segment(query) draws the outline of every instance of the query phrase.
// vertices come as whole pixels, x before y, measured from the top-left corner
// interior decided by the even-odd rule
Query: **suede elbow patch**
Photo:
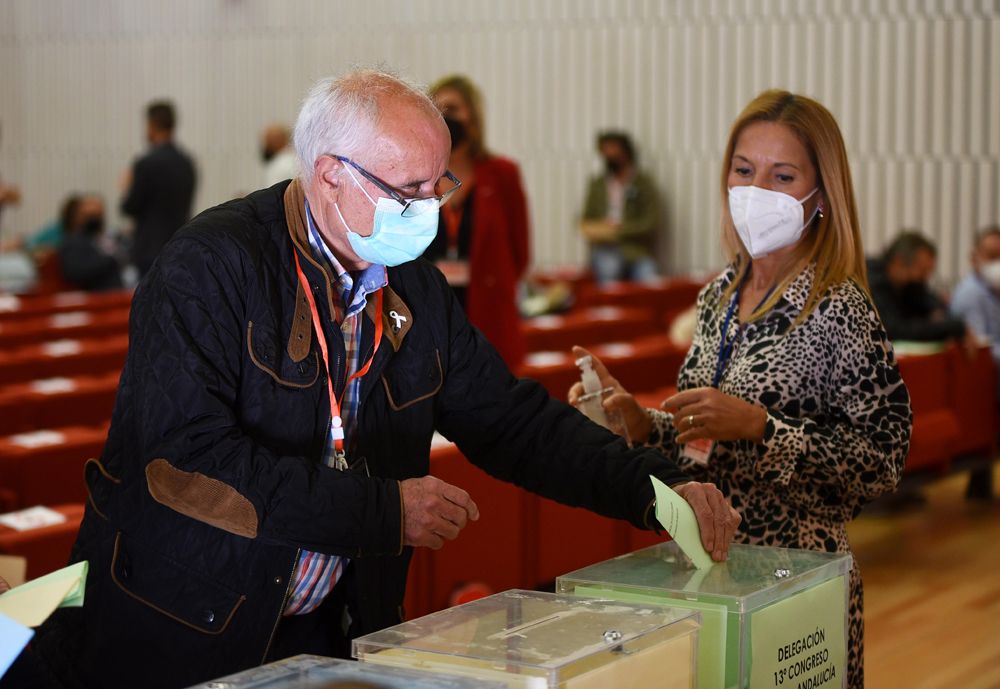
[[[166,459],[158,458],[148,464],[145,471],[150,495],[159,503],[181,514],[239,536],[255,539],[258,529],[258,521],[256,511],[251,502],[230,485],[196,472],[186,472],[172,466]]]

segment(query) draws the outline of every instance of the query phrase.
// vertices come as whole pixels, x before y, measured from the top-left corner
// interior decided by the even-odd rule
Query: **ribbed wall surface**
[[[1000,0],[528,0],[340,1],[244,0],[6,0],[0,4],[0,174],[22,186],[23,207],[4,216],[5,231],[24,232],[54,216],[60,200],[71,190],[99,190],[114,206],[119,176],[143,145],[142,111],[147,100],[164,95],[177,101],[181,118],[178,139],[197,156],[202,180],[196,206],[205,207],[258,187],[257,131],[270,120],[293,121],[300,98],[314,79],[358,65],[382,65],[423,84],[454,70],[473,76],[486,94],[488,143],[522,164],[532,210],[536,265],[581,262],[585,250],[573,226],[588,175],[598,167],[592,136],[600,127],[622,127],[635,133],[643,163],[657,175],[668,205],[664,260],[672,271],[714,269],[722,263],[717,231],[719,158],[730,121],[753,95],[769,86],[786,88],[819,98],[838,116],[850,151],[867,249],[875,252],[902,226],[919,228],[940,243],[940,275],[949,282],[964,272],[972,235],[978,226],[1000,219]]]

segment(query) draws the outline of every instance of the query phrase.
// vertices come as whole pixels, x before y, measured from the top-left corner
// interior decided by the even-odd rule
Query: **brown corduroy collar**
[[[285,215],[289,235],[295,250],[325,276],[327,304],[331,314],[336,313],[333,301],[335,292],[332,283],[336,276],[332,276],[327,268],[319,263],[313,255],[307,236],[307,221],[305,217],[305,193],[298,179],[294,179],[287,187],[284,195]],[[384,289],[382,318],[384,335],[388,338],[395,352],[399,350],[406,335],[412,326],[413,320],[412,312],[405,302],[387,285]],[[298,362],[305,358],[311,349],[312,323],[308,300],[305,295],[303,286],[299,282],[296,293],[296,307],[286,350],[293,361]],[[373,323],[375,316],[376,300],[372,299],[366,303],[365,313]]]

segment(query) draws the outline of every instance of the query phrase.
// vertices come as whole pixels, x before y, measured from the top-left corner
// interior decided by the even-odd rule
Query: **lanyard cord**
[[[742,337],[746,323],[741,323],[732,338],[728,338],[728,334],[730,323],[738,305],[743,284],[741,283],[734,293],[722,326],[720,347],[715,372],[713,378],[712,387],[719,388],[724,373],[730,360],[736,344]],[[753,310],[755,311],[769,299],[775,288],[772,284],[772,286]],[[744,283],[747,278],[744,276]]]
[[[326,339],[321,324],[317,307],[309,283],[302,270],[297,253],[293,247],[293,254],[296,265],[297,275],[311,309],[312,320],[327,371],[327,386],[330,403],[331,423],[331,433],[334,439],[337,452],[343,455],[344,441],[344,428],[339,406],[334,393],[332,377],[329,362],[329,354]],[[347,385],[357,378],[363,377],[369,370],[381,341],[383,330],[382,316],[383,292],[380,288],[377,293],[377,314],[375,320],[375,337],[374,346],[371,358],[366,362],[364,366],[349,376],[345,382],[345,395]]]

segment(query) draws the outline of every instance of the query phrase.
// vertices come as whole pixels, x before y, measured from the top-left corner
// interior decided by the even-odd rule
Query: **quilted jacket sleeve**
[[[237,259],[227,260],[195,233],[173,240],[135,296],[129,360],[122,379],[133,405],[135,444],[143,466],[162,458],[194,484],[206,477],[231,488],[252,506],[256,522],[250,534],[271,542],[350,557],[398,553],[401,548],[401,512],[398,482],[329,469],[313,457],[284,453],[255,440],[241,424],[239,390],[246,347],[243,340],[249,267]],[[308,446],[315,421],[302,420],[303,447]]]
[[[537,381],[514,378],[490,344],[469,324],[452,297],[449,368],[442,394],[438,429],[456,443],[466,457],[492,475],[564,504],[583,507],[609,517],[626,519],[641,529],[654,527],[648,520],[653,493],[649,476],[653,474],[669,485],[689,480],[673,463],[651,448],[629,449],[623,439],[595,424],[566,403],[553,399]],[[461,381],[476,381],[471,387]]]

